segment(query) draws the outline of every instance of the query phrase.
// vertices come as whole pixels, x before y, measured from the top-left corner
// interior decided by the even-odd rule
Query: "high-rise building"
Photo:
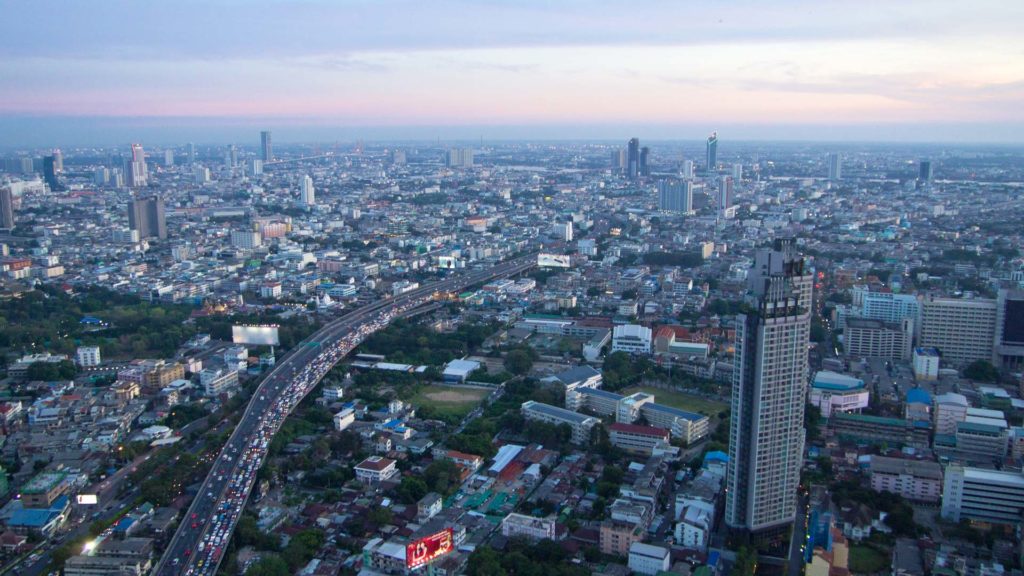
[[[164,167],[173,167],[175,159],[174,149],[164,149]]]
[[[918,180],[922,182],[931,182],[933,177],[932,164],[930,160],[922,160],[919,164],[919,171]]]
[[[446,153],[446,166],[451,168],[458,167],[470,168],[474,165],[474,150],[471,148],[450,148]]]
[[[650,148],[645,146],[640,149],[640,159],[639,168],[641,176],[650,176],[649,158],[650,152]]]
[[[193,179],[195,184],[200,186],[205,184],[210,181],[210,171],[208,168],[201,166],[195,166],[193,169]]]
[[[146,186],[148,181],[148,171],[145,158],[146,158],[143,148],[141,144],[133,143],[131,146],[132,156],[126,171],[128,178],[128,186],[134,188]]]
[[[263,161],[260,159],[251,159],[249,167],[249,175],[254,177],[259,176],[263,174]]]
[[[734,163],[732,166],[732,176],[735,182],[742,182],[743,166],[741,163]]]
[[[141,239],[156,237],[164,240],[167,236],[167,231],[164,204],[162,198],[157,195],[133,199],[129,204],[128,214],[129,220],[129,229],[138,231]]]
[[[58,172],[56,168],[56,160],[55,156],[51,155],[43,158],[43,175],[44,181],[49,188],[51,192],[57,192],[65,190],[65,188],[58,178]]]
[[[231,145],[225,152],[224,162],[225,166],[228,170],[233,170],[238,164],[238,153],[237,149],[235,145]]]
[[[840,153],[836,152],[833,152],[828,154],[828,179],[831,181],[837,181],[841,179],[841,170],[842,158]]]
[[[401,166],[407,164],[407,156],[405,150],[394,149],[390,151],[390,161],[393,166]]]
[[[1024,291],[1001,289],[998,294],[995,337],[992,362],[995,366],[1011,371],[1017,372],[1024,368]]]
[[[734,179],[730,176],[724,176],[719,179],[718,196],[718,206],[721,217],[726,218],[731,217],[731,208],[733,207],[734,191]]]
[[[751,308],[737,317],[731,407],[731,422],[725,518],[734,535],[773,547],[787,537],[796,513],[796,493],[803,463],[804,441],[804,417],[808,363],[807,349],[810,333],[813,277],[791,239],[777,239],[772,248],[758,251],[749,278]]]
[[[99,167],[95,169],[94,174],[93,183],[98,186],[103,186],[107,185],[110,180],[110,170],[105,167]]]
[[[692,160],[683,160],[681,174],[683,178],[694,178],[694,164]]]
[[[312,178],[308,175],[305,175],[301,181],[300,202],[304,205],[315,205],[315,191]]]
[[[193,143],[188,143],[187,148],[188,161],[190,165],[195,163],[197,155],[196,150],[196,145]]]
[[[628,143],[627,150],[627,170],[626,170],[628,178],[635,179],[639,176],[640,164],[640,148],[638,138],[631,138]]]
[[[997,310],[997,301],[989,299],[941,298],[929,297],[921,301],[920,316],[919,346],[938,348],[943,363],[958,366],[963,366],[977,360],[991,361],[993,353],[993,344],[996,332]]]
[[[627,155],[627,151],[625,148],[622,148],[611,151],[611,165],[613,172],[621,174],[626,171],[628,163]]]
[[[692,182],[688,180],[663,180],[658,183],[659,195],[659,208],[664,211],[688,213],[692,213]]]
[[[52,153],[54,160],[54,169],[57,174],[63,174],[63,160],[62,151],[59,149],[54,149]]]
[[[706,148],[706,170],[708,174],[714,173],[717,169],[717,149],[718,143],[717,132],[713,132],[707,139]]]
[[[273,156],[271,130],[266,130],[261,132],[261,155],[262,159],[265,163],[273,161]]]
[[[15,224],[15,217],[13,201],[13,192],[8,188],[0,188],[0,229],[10,230],[14,228]]]

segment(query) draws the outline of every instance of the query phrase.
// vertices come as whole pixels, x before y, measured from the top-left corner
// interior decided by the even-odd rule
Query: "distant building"
[[[470,168],[474,166],[474,150],[471,148],[450,148],[446,153],[446,166],[450,168]]]
[[[143,239],[155,237],[161,239],[167,239],[167,230],[164,203],[159,194],[147,197],[137,197],[129,202],[128,210],[129,228],[139,232],[139,236]]]
[[[831,181],[838,181],[842,178],[841,173],[842,157],[840,153],[836,152],[833,152],[828,154],[828,179]]]
[[[649,147],[644,146],[640,149],[640,153],[639,170],[641,176],[650,176],[650,170],[649,161],[650,151]]]
[[[238,372],[234,370],[212,369],[207,368],[200,372],[200,384],[204,389],[206,396],[213,397],[224,393],[238,385]]]
[[[148,171],[145,154],[142,145],[136,143],[131,145],[131,149],[132,157],[125,169],[128,179],[127,185],[132,188],[144,187],[148,185]]]
[[[919,163],[919,167],[918,180],[923,183],[928,183],[932,181],[933,175],[932,162],[929,160],[921,160]]]
[[[998,294],[997,302],[996,329],[992,361],[993,365],[1008,371],[1020,371],[1024,366],[1024,291],[1001,289]]]
[[[15,213],[13,201],[13,192],[8,188],[0,188],[0,229],[9,230],[15,228]]]
[[[274,159],[272,147],[272,140],[271,131],[267,130],[261,132],[261,158],[264,163],[272,162]],[[194,162],[194,157],[190,159]]]
[[[948,435],[955,434],[958,423],[964,421],[970,406],[965,396],[957,393],[949,392],[938,396],[934,399],[933,422],[934,430],[936,435]]]
[[[621,351],[633,354],[649,354],[651,351],[652,339],[653,334],[650,328],[643,326],[631,324],[614,326],[612,337],[612,351],[617,352]]]
[[[843,336],[843,345],[847,356],[857,358],[880,358],[907,361],[910,357],[914,331],[914,324],[912,319],[906,318],[898,322],[887,322],[880,320],[861,318],[847,318]]]
[[[456,383],[461,383],[465,382],[472,372],[478,370],[481,366],[480,362],[467,360],[456,359],[451,361],[446,365],[442,375],[445,382]]]
[[[638,138],[632,138],[628,141],[627,148],[627,161],[626,174],[629,179],[636,179],[640,174],[640,148]]]
[[[43,178],[45,183],[51,192],[58,192],[66,190],[64,186],[60,181],[58,175],[58,171],[56,167],[56,157],[51,155],[43,158]]]
[[[76,353],[76,358],[79,365],[83,367],[92,367],[100,365],[101,359],[100,348],[97,346],[78,346]]]
[[[300,200],[301,204],[308,206],[315,205],[315,191],[312,178],[308,175],[304,175],[301,181]]]
[[[693,194],[692,191],[692,182],[688,180],[663,180],[658,182],[659,198],[659,207],[662,211],[677,212],[688,214],[693,212],[692,203]]]
[[[718,141],[717,132],[713,132],[708,138],[706,144],[706,173],[711,174],[717,170],[717,151]]]
[[[912,357],[912,366],[915,379],[919,381],[937,380],[941,356],[939,352],[936,348],[928,347],[918,347],[914,349]]]
[[[943,362],[956,366],[966,365],[976,360],[990,361],[993,356],[993,344],[996,332],[997,307],[995,299],[979,299],[927,298],[921,302],[921,321],[919,345],[925,348],[937,348],[941,353]]]

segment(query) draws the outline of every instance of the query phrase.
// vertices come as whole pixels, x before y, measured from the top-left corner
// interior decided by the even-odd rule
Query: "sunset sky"
[[[787,130],[833,138],[926,139],[1024,141],[1024,2],[1005,1],[703,2],[375,1],[101,1],[34,0],[6,3],[0,23],[0,128],[11,132],[2,143],[31,128],[75,132],[105,123],[173,130],[274,128],[286,140],[288,127],[374,127],[399,136],[406,127],[411,138],[427,135],[426,127],[448,127],[453,134],[485,131],[542,137],[617,136],[619,128],[650,128],[665,138],[675,128],[728,126],[751,137],[787,137]]]

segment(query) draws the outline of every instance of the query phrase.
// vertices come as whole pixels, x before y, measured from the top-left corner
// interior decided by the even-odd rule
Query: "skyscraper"
[[[300,202],[304,205],[315,205],[315,191],[312,178],[308,175],[305,175],[301,181],[300,198]]]
[[[813,278],[791,239],[777,239],[772,248],[759,250],[749,276],[750,308],[737,317],[732,389],[730,434],[725,519],[734,536],[772,546],[785,539],[796,514],[796,491],[799,485],[805,440],[804,419]]]
[[[706,170],[709,175],[717,170],[717,147],[718,143],[717,132],[713,132],[707,139],[706,150]]]
[[[474,150],[471,148],[452,148],[446,151],[446,167],[463,167],[468,168],[474,166]]]
[[[730,209],[733,205],[734,185],[734,179],[730,176],[723,176],[719,179],[718,196],[718,206],[721,217],[726,218],[730,217]]]
[[[51,192],[57,192],[65,190],[65,188],[60,182],[57,173],[55,156],[51,155],[43,157],[43,175],[44,181],[49,188]]]
[[[842,158],[840,153],[836,152],[833,152],[828,154],[828,179],[831,181],[837,181],[842,179],[841,168]]]
[[[694,178],[694,164],[692,160],[684,160],[682,164],[682,170],[681,170],[683,178]]]
[[[269,162],[273,161],[272,140],[270,130],[261,131],[261,146],[262,160],[265,162]]]
[[[133,143],[131,146],[132,156],[126,171],[128,178],[128,186],[134,188],[147,186],[148,178],[148,171],[145,158],[146,158],[143,148],[141,144]]]
[[[62,151],[59,149],[54,149],[52,153],[54,160],[54,169],[57,174],[63,174],[63,160]]]
[[[164,149],[164,167],[173,167],[175,159],[174,149]]]
[[[129,229],[138,231],[140,239],[155,237],[165,239],[167,235],[165,212],[163,200],[159,195],[133,199],[128,206]]]
[[[626,170],[628,163],[626,149],[622,148],[611,151],[611,166],[614,173],[622,174]]]
[[[688,213],[692,212],[692,182],[688,180],[663,180],[658,183],[659,195],[659,208],[664,211]]]
[[[0,229],[11,230],[15,225],[13,199],[13,192],[8,188],[0,188]]]
[[[627,148],[627,176],[631,179],[635,179],[638,177],[640,168],[640,148],[638,138],[633,138],[629,140]]]
[[[918,180],[922,182],[931,182],[933,177],[932,165],[930,160],[921,160],[919,166],[919,173]]]
[[[640,176],[650,176],[649,157],[650,151],[649,147],[644,146],[640,150]]]
[[[190,165],[194,164],[196,160],[196,145],[193,143],[189,143],[187,146],[188,161]]]

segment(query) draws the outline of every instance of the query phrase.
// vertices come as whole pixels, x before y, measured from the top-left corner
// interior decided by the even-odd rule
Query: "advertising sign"
[[[236,325],[232,327],[232,341],[237,344],[279,346],[278,325],[256,325],[246,326]]]
[[[406,563],[407,569],[415,569],[425,565],[439,557],[451,552],[454,548],[453,530],[449,527],[440,532],[413,542],[407,545],[406,552]]]

